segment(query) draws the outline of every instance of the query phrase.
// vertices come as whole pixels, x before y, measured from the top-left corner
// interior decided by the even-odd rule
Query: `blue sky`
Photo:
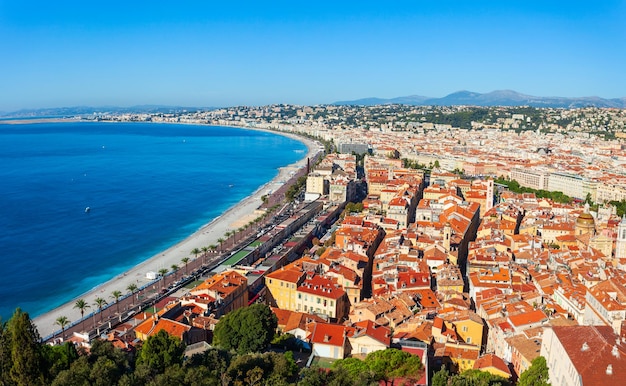
[[[484,92],[507,88],[537,96],[598,96],[610,98],[626,96],[626,1],[577,2],[573,1],[389,1],[385,2],[297,1],[248,2],[238,1],[56,1],[0,0],[0,111],[45,107],[159,104],[193,106],[261,105],[275,103],[316,104],[374,96],[386,98],[409,95],[440,97],[459,90]]]

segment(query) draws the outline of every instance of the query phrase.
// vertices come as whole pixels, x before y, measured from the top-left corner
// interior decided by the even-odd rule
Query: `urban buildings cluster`
[[[336,359],[360,355],[393,346],[417,353],[430,368],[445,366],[459,372],[477,368],[515,381],[539,355],[546,358],[552,385],[616,384],[626,373],[626,216],[620,218],[609,201],[626,200],[625,111],[593,108],[573,110],[545,109],[483,108],[481,119],[463,123],[470,127],[456,127],[439,119],[447,115],[457,117],[476,112],[467,107],[347,106],[268,106],[235,108],[168,116],[125,117],[119,118],[233,125],[293,132],[332,142],[340,154],[329,154],[308,175],[304,200],[336,206],[334,213],[359,196],[360,180],[367,183],[362,206],[343,216],[322,235],[310,233],[310,246],[264,272],[265,297],[278,317],[281,332],[290,333],[310,346],[314,356]],[[494,182],[494,177],[515,180],[521,185],[538,190],[561,191],[575,200],[567,204],[528,193],[511,193]],[[224,280],[232,287],[245,283],[228,270],[211,280]],[[192,292],[207,299],[227,299],[208,291],[209,283]],[[156,319],[145,325],[156,326]]]

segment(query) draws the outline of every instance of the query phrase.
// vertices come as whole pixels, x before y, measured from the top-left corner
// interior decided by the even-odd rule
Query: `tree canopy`
[[[532,360],[530,367],[526,371],[522,372],[518,382],[518,386],[546,386],[550,385],[549,378],[548,368],[546,360],[542,355]]]
[[[459,374],[451,375],[444,366],[442,369],[433,375],[431,384],[434,386],[507,386],[511,385],[509,380],[485,371],[475,370],[469,370]]]
[[[150,336],[144,343],[141,349],[136,364],[145,366],[153,373],[163,373],[167,367],[177,364],[182,364],[185,345],[181,340],[176,337],[171,336],[164,330],[160,330],[157,334]]]
[[[266,348],[273,338],[277,325],[277,318],[268,306],[261,304],[255,304],[251,306],[238,309],[227,314],[220,319],[216,326],[214,331],[213,344],[227,350],[233,350],[240,354],[244,354],[248,353],[261,351]]]
[[[347,358],[333,363],[333,369],[339,370],[343,370],[351,377],[356,378],[367,376],[373,380],[384,380],[403,377],[419,377],[423,371],[423,366],[419,357],[398,349],[387,349],[369,353],[364,361],[356,358]]]

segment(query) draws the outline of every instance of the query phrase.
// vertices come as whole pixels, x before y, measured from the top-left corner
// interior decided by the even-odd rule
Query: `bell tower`
[[[617,229],[617,234],[615,254],[615,258],[618,259],[626,258],[626,215],[623,215],[622,219]]]

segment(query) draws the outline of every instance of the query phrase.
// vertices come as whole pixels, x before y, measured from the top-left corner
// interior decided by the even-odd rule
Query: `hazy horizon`
[[[506,2],[484,1],[477,4],[462,2],[343,2],[339,4],[323,1],[300,6],[291,2],[236,2],[220,3],[190,2],[175,8],[170,3],[138,2],[127,3],[115,0],[101,5],[74,1],[52,3],[40,1],[0,3],[0,37],[0,47],[6,59],[0,63],[0,81],[5,92],[0,95],[0,111],[81,106],[123,106],[152,105],[206,107],[279,104],[313,105],[372,97],[387,98],[414,95],[441,97],[464,89],[481,93],[507,89],[534,96],[622,98],[626,96],[626,52],[622,51],[626,38],[623,22],[626,18],[626,2],[612,0],[590,5],[586,2]]]

